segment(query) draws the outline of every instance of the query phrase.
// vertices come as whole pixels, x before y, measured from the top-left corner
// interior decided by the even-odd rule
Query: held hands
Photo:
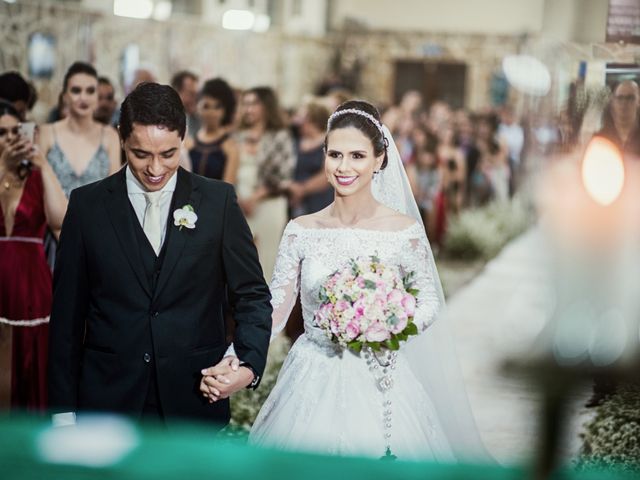
[[[239,366],[240,362],[238,358],[234,356],[226,356],[217,365],[201,370],[203,376],[200,383],[200,390],[205,398],[211,403],[227,398],[233,394],[247,387],[252,382],[254,375],[250,368]]]

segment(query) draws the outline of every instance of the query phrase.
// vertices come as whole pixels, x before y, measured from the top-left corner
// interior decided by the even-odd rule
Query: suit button
[[[150,363],[151,359],[151,355],[149,353],[145,353],[143,357],[144,362],[146,363]]]
[[[153,317],[158,317],[159,313],[158,311],[154,311],[152,314]]]

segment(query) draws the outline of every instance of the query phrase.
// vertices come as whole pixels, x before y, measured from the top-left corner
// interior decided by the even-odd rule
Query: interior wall
[[[351,18],[361,21],[363,25],[372,30],[445,32],[450,33],[473,33],[499,35],[518,35],[524,33],[540,33],[542,26],[545,0],[404,0],[400,2],[361,0],[334,0],[332,6],[331,26],[336,29],[341,29],[345,18]]]

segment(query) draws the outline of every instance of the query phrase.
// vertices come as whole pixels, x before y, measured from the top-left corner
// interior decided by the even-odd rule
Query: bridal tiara
[[[347,114],[354,114],[359,115],[368,119],[379,131],[382,136],[386,140],[382,125],[373,115],[362,110],[351,108],[348,109],[340,110],[334,112],[329,118],[327,124],[327,130],[329,129],[331,124],[334,119],[340,116]]]

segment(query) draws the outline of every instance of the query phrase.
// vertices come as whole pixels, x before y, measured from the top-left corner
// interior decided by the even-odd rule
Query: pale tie
[[[147,204],[144,217],[143,229],[156,255],[158,255],[160,251],[161,241],[161,225],[160,202],[163,191],[159,191],[155,192],[144,192]]]

